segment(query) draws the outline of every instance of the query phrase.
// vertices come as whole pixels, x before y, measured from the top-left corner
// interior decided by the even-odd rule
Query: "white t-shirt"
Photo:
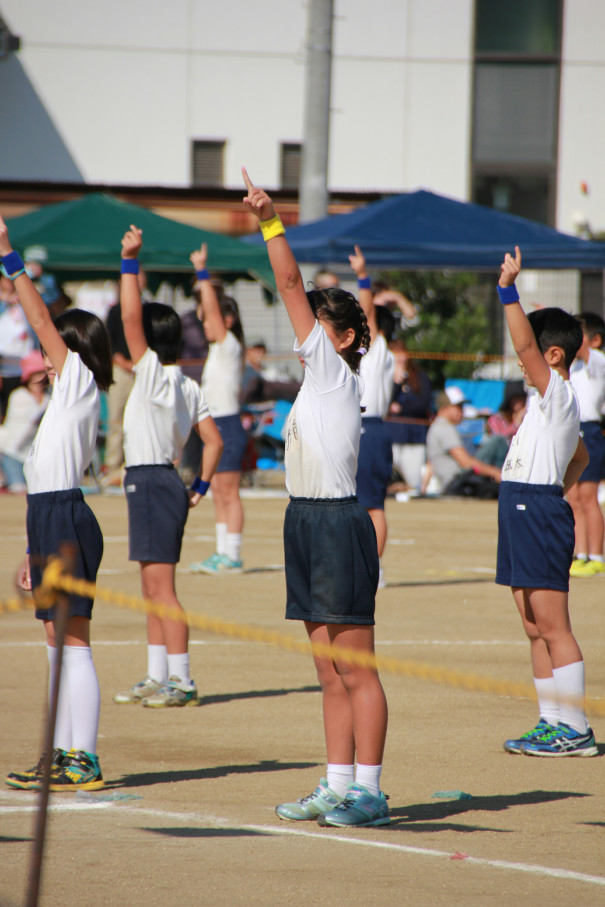
[[[214,418],[238,414],[240,410],[240,404],[241,384],[244,364],[242,346],[231,331],[227,331],[226,335],[222,342],[210,342],[208,355],[201,378],[201,387],[211,414]]]
[[[593,421],[600,422],[602,406],[605,402],[605,355],[600,350],[590,349],[588,362],[578,359],[574,360],[570,372],[570,379],[579,404],[581,421]]]
[[[313,498],[341,498],[355,495],[357,462],[361,427],[360,395],[359,378],[339,355],[321,326],[318,321],[302,346],[295,343],[294,349],[305,361],[304,381],[285,425],[285,451],[286,485],[291,496]]]
[[[80,486],[85,471],[90,464],[95,450],[100,412],[100,394],[92,373],[75,352],[69,350],[61,374],[55,377],[50,400],[24,465],[24,473],[29,494],[73,489]]]
[[[513,438],[502,471],[502,480],[545,485],[562,485],[565,473],[579,442],[579,407],[570,381],[566,381],[552,369],[550,381],[543,398],[534,390],[529,396],[526,415]]]
[[[148,348],[144,355],[134,367],[135,381],[127,402],[124,414],[124,453],[126,466],[171,464],[180,454],[193,426],[209,416],[209,410],[199,385],[183,374],[177,365],[162,365],[156,353]]]
[[[362,394],[361,405],[366,408],[363,416],[385,418],[391,402],[394,365],[394,358],[388,347],[383,334],[378,334],[372,343],[369,350],[362,358],[360,368]]]
[[[49,395],[45,393],[39,403],[26,387],[18,387],[9,396],[5,421],[0,427],[0,452],[5,454],[23,463],[27,457],[36,433],[49,402]]]

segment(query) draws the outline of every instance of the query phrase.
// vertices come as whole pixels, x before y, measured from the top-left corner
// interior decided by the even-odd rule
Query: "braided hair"
[[[354,341],[346,348],[339,352],[341,356],[353,371],[358,372],[363,353],[369,350],[371,340],[370,333],[365,314],[360,304],[352,294],[340,288],[331,287],[324,289],[315,288],[307,292],[307,297],[315,318],[321,318],[330,323],[337,333],[341,333],[351,328],[355,331]]]

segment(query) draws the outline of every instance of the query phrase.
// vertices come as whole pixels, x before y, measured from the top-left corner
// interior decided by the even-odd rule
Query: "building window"
[[[301,152],[301,143],[281,143],[280,150],[280,186],[284,189],[298,189],[300,180]]]
[[[192,144],[192,186],[222,187],[224,183],[224,154],[226,142],[222,141],[194,140]]]
[[[553,225],[555,218],[557,148],[562,20],[562,0],[509,0],[505,3],[494,0],[476,0],[476,11],[472,160],[472,201],[535,220]],[[507,113],[512,104],[514,108],[514,129]]]

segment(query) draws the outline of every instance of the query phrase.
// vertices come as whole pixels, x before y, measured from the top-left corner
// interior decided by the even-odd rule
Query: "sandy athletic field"
[[[529,701],[383,674],[391,714],[382,787],[390,796],[393,824],[381,829],[323,829],[313,823],[292,824],[278,821],[273,806],[311,792],[325,765],[320,698],[311,657],[191,630],[191,671],[200,692],[200,706],[166,711],[114,705],[112,694],[142,678],[146,670],[144,617],[97,601],[93,622],[93,650],[102,691],[99,754],[108,792],[140,797],[101,803],[76,802],[75,795],[52,794],[40,904],[52,907],[67,905],[286,905],[506,905],[522,899],[545,905],[554,898],[593,906],[605,903],[605,717],[592,717],[600,757],[550,760],[506,755],[500,743],[534,725],[535,705]],[[512,681],[531,681],[528,652],[509,591],[495,586],[496,504],[489,502],[422,500],[387,504],[390,538],[384,563],[388,587],[377,595],[377,653]],[[186,610],[304,638],[302,626],[283,621],[284,583],[281,535],[285,498],[247,498],[243,575],[220,578],[189,575],[187,565],[213,552],[212,506],[207,501],[190,515],[177,587]],[[0,705],[2,717],[1,775],[35,764],[40,749],[46,664],[41,628],[30,613],[0,614]],[[37,794],[3,789],[0,795],[0,904],[22,905],[26,886]],[[605,687],[605,579],[572,580],[572,618],[587,664],[587,694],[599,698]],[[139,592],[138,568],[127,561],[126,509],[122,496],[88,497],[104,531],[106,548],[98,585],[134,594]],[[0,600],[12,596],[12,577],[25,547],[23,498],[0,498]],[[434,797],[437,791],[465,791],[470,800]]]

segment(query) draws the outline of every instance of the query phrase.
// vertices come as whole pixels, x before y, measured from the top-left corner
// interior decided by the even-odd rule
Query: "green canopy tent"
[[[193,271],[188,255],[204,242],[208,245],[210,270],[224,275],[226,279],[245,277],[257,279],[267,288],[274,290],[274,280],[265,248],[249,246],[238,240],[183,224],[153,213],[144,208],[122,202],[106,194],[95,193],[84,196],[76,200],[45,206],[27,214],[6,220],[10,238],[14,248],[22,254],[29,246],[42,246],[46,252],[45,267],[61,280],[106,278],[119,273],[122,234],[133,224],[143,230],[144,243],[141,255],[141,262],[154,283],[164,280],[184,284],[190,281]]]

